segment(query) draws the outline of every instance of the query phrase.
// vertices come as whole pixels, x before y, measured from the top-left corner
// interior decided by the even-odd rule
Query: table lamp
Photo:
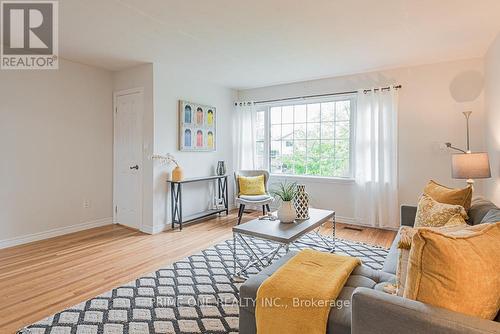
[[[469,153],[452,154],[452,177],[456,179],[466,179],[468,184],[473,187],[474,179],[478,179],[487,178],[491,177],[491,173],[490,168],[488,154],[483,152],[475,153]]]

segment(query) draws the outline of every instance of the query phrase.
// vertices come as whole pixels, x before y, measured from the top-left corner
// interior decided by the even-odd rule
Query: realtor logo
[[[1,1],[1,12],[0,17],[2,30],[1,37],[0,69],[58,69],[58,1]]]

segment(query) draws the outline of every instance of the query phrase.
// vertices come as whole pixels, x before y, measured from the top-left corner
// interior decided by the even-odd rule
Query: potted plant
[[[272,191],[273,196],[281,201],[281,204],[277,212],[278,218],[282,223],[293,223],[296,217],[296,213],[295,208],[293,204],[293,200],[297,193],[297,188],[296,183],[291,183],[283,182],[285,183],[280,183],[278,189]]]

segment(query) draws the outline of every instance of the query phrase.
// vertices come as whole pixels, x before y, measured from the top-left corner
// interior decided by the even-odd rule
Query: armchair
[[[235,202],[239,205],[238,220],[238,225],[240,224],[244,211],[246,205],[262,206],[262,210],[264,215],[271,210],[269,206],[275,199],[268,193],[268,187],[269,175],[268,171],[264,170],[241,170],[234,173],[235,182],[236,188],[236,198]],[[259,176],[264,174],[264,178],[265,188],[266,194],[262,195],[240,195],[240,191],[238,179],[239,176],[250,177],[255,176]]]

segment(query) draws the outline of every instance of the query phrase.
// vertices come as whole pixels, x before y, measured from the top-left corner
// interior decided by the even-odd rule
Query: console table
[[[180,181],[175,181],[169,180],[166,182],[171,184],[170,185],[172,225],[173,230],[178,224],[181,231],[182,229],[183,223],[191,222],[206,217],[224,212],[228,215],[228,179],[227,175],[220,175],[215,176],[199,177],[185,179]],[[198,213],[183,218],[182,209],[182,188],[183,184],[197,182],[202,182],[204,181],[215,181],[217,185],[217,193],[218,199],[223,199],[224,208],[218,209],[212,209]]]

